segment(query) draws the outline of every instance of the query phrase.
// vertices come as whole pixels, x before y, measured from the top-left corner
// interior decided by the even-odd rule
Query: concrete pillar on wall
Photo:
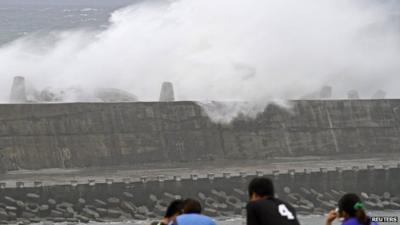
[[[162,191],[163,188],[164,190],[164,182],[166,179],[164,175],[161,175],[157,176],[157,178],[158,184]]]
[[[177,182],[181,182],[182,179],[181,176],[177,175],[175,177],[174,175],[174,180]]]
[[[347,96],[348,94],[348,99],[359,99],[359,95],[357,90],[352,90],[348,91]]]
[[[166,178],[165,177],[164,175],[161,175],[157,176],[158,183],[159,182],[164,182]]]
[[[280,171],[278,170],[273,170],[272,172],[274,185],[277,186],[279,182],[279,177]]]
[[[135,182],[132,182],[131,178],[123,178],[122,181],[122,183],[124,183],[126,189],[134,189],[136,186]]]
[[[296,186],[295,183],[295,171],[294,169],[290,169],[289,168],[288,173],[290,177],[289,180],[290,178],[290,187],[294,187]]]
[[[182,177],[178,175],[176,175],[176,177],[175,175],[173,179],[175,182],[176,187],[180,188],[182,185]]]
[[[231,173],[229,173],[225,172],[224,174],[223,172],[223,177],[227,179],[229,179],[231,177]]]
[[[127,185],[131,184],[131,179],[129,178],[124,178],[123,177],[122,182]]]
[[[278,170],[273,170],[272,173],[272,177],[274,185],[274,186],[278,193],[278,190],[280,190],[281,186],[280,184],[281,180],[279,177],[280,177],[280,171]]]
[[[311,175],[309,170],[308,169],[304,169],[304,183],[305,188],[309,189],[310,187],[311,189]]]
[[[248,174],[246,172],[242,171],[243,172],[239,172],[240,180],[240,186],[238,188],[242,190],[246,190],[248,186]]]
[[[89,179],[88,182],[89,186],[95,186],[95,180],[93,179]]]
[[[106,177],[105,182],[107,185],[112,185],[114,181],[113,179],[107,178]]]
[[[199,181],[199,175],[197,174],[191,174],[190,177],[190,184],[192,187],[196,187],[200,188],[202,187],[201,183],[202,183],[200,179]],[[194,188],[190,188],[185,192],[186,194],[186,196],[197,196],[199,190]],[[219,182],[214,182],[217,183]]]
[[[27,102],[26,90],[25,83],[25,78],[20,76],[19,76],[14,77],[14,78],[9,99],[10,103],[23,103]]]
[[[319,96],[322,99],[328,99],[332,97],[332,87],[330,86],[323,86],[320,91]]]
[[[198,175],[196,174],[191,174],[190,176],[192,181],[197,181],[198,179]]]
[[[44,186],[42,185],[44,184],[40,181],[34,181],[34,187],[37,188]]]
[[[341,167],[336,167],[336,172],[337,176],[336,180],[337,184],[337,188],[340,190],[343,190],[344,185],[343,181],[344,183],[343,178],[343,168]]]
[[[180,190],[182,187],[182,177],[178,175],[175,175],[173,178],[173,182],[172,184],[175,190]],[[186,194],[182,193],[178,193],[182,196],[183,194],[183,196]]]
[[[327,191],[328,187],[327,189],[328,185],[328,178],[327,169],[325,168],[320,168],[321,178],[322,186],[321,184],[322,189],[324,192]]]
[[[392,189],[396,194],[400,195],[400,182],[398,182],[400,179],[400,162],[397,167],[398,168],[392,168],[390,174],[390,182],[389,180],[391,187],[392,185]]]
[[[171,82],[163,82],[162,85],[160,95],[159,101],[164,102],[166,102],[175,101],[173,85]]]
[[[78,185],[78,181],[76,180],[72,180],[71,179],[70,184],[72,187],[76,187]]]
[[[208,176],[207,177],[210,183],[212,183],[213,182],[215,178],[215,174],[211,173],[210,173],[206,175]]]
[[[376,192],[376,187],[375,189],[376,184],[375,183],[376,179],[375,166],[373,165],[367,165],[368,175],[368,189],[374,193]]]
[[[389,165],[383,165],[383,168],[385,172],[383,173],[385,173],[384,177],[385,175],[384,182],[384,187],[387,187],[390,191],[390,178],[389,167],[390,169]]]
[[[144,190],[146,190],[148,185],[147,184],[149,180],[148,177],[144,177],[144,176],[140,178],[140,183],[141,183]]]
[[[357,190],[358,188],[357,189],[358,185],[358,179],[359,167],[357,166],[353,166],[352,169],[354,175],[352,188],[353,190]]]
[[[24,182],[16,182],[16,187],[19,188],[24,188],[25,185]]]
[[[372,95],[372,99],[385,99],[386,95],[386,92],[382,91],[383,90],[379,90],[377,91]]]
[[[105,180],[106,188],[106,192],[110,193],[113,192],[113,188],[114,184],[113,186],[114,182],[114,179],[110,178],[106,178]]]

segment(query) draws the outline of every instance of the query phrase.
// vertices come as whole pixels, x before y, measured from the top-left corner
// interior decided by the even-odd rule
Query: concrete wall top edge
[[[172,181],[179,182],[183,182],[191,180],[195,181],[207,179],[211,181],[215,179],[231,179],[244,178],[259,176],[265,176],[269,177],[290,175],[291,176],[299,176],[312,173],[320,173],[324,174],[330,172],[344,173],[349,171],[358,172],[376,170],[400,169],[398,165],[384,165],[380,166],[376,166],[373,168],[367,166],[355,168],[345,167],[341,167],[342,171],[335,168],[330,167],[322,168],[317,168],[306,170],[296,170],[292,169],[288,170],[259,170],[252,172],[236,172],[230,173],[226,172],[202,174],[186,174],[182,176],[163,175],[151,176],[143,176],[139,178],[126,177],[122,178],[103,178],[99,179],[95,178],[71,180],[60,183],[49,183],[45,181],[17,181],[13,183],[10,182],[0,181],[0,189],[5,189],[18,187],[19,188],[42,187],[58,185],[76,186],[81,185],[89,185],[91,186],[99,184],[125,184],[127,185],[151,182],[158,182],[162,183]]]

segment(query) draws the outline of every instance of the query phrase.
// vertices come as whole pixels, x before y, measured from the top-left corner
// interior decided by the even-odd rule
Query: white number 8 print
[[[287,220],[292,220],[296,218],[293,215],[284,204],[280,204],[278,207],[280,208],[278,208],[279,210],[279,214],[280,212],[281,216],[286,217],[289,219]]]

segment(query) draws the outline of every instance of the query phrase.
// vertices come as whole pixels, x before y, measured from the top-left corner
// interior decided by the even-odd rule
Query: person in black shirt
[[[167,225],[174,220],[175,220],[176,217],[182,214],[183,210],[184,202],[183,200],[175,200],[171,202],[166,211],[164,218],[160,221],[152,222],[151,225]]]
[[[267,178],[261,177],[259,178],[254,178],[249,184],[248,189],[250,200],[246,207],[247,213],[247,225],[299,225],[297,218],[296,213],[293,207],[287,203],[274,197],[274,187],[272,181]]]

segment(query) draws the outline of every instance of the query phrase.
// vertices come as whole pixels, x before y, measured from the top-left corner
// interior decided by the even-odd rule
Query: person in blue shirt
[[[357,195],[352,193],[348,193],[341,197],[338,203],[338,209],[330,211],[327,216],[326,221],[326,225],[332,225],[332,222],[337,218],[342,218],[343,220],[342,225],[379,225],[375,222],[372,222],[370,217],[367,216],[364,206],[361,200]]]
[[[211,218],[207,216],[201,214],[202,210],[202,208],[200,202],[194,199],[189,198],[183,201],[183,214],[178,216],[175,220],[170,223],[170,225],[216,225],[215,221]]]

